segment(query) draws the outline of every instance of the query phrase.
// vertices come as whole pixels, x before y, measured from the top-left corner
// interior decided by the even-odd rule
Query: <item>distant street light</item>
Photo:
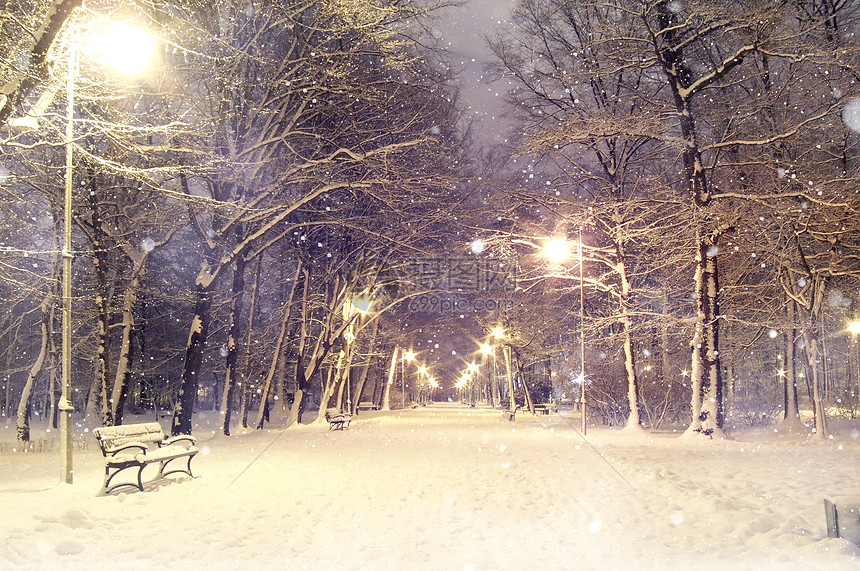
[[[71,231],[73,219],[74,130],[75,84],[76,78],[78,39],[73,31],[69,43],[69,60],[67,80],[67,117],[65,139],[66,154],[64,204],[64,228],[62,258],[62,296],[63,300],[62,315],[62,364],[61,397],[58,407],[60,414],[60,427],[61,467],[64,483],[72,484],[73,480],[71,433],[71,415],[74,410],[71,400],[71,336],[72,262],[74,257]],[[125,24],[120,29],[106,28],[103,33],[97,35],[93,44],[97,49],[95,55],[101,56],[101,61],[125,75],[134,75],[143,71],[155,50],[155,39],[144,31]]]

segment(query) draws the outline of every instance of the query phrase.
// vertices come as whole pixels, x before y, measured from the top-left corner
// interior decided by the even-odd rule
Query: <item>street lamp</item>
[[[851,348],[849,346],[849,368],[851,365],[851,359],[850,357],[853,352],[854,360],[854,367],[857,377],[857,398],[860,403],[860,349],[858,349],[856,338],[860,333],[860,320],[853,320],[847,324],[847,328],[852,338]],[[849,380],[851,375],[849,373]]]
[[[580,372],[581,390],[580,395],[581,417],[581,430],[584,435],[587,431],[586,381],[585,370],[585,342],[584,309],[583,254],[582,229],[579,229],[579,239],[576,244],[577,248],[579,270],[580,302],[579,312],[580,316]],[[571,243],[564,238],[555,238],[546,241],[543,246],[543,254],[551,263],[560,264],[569,259]]]
[[[67,101],[67,116],[65,136],[66,161],[65,165],[64,220],[62,259],[62,296],[63,300],[62,315],[62,364],[61,397],[58,407],[60,414],[60,439],[61,467],[64,483],[73,484],[73,473],[71,435],[71,415],[74,410],[71,400],[71,336],[72,262],[74,257],[71,231],[73,221],[74,135],[75,74],[77,66],[77,38],[73,32],[69,44],[69,63],[66,81]],[[96,35],[92,44],[96,49],[94,53],[105,63],[124,75],[128,75],[142,72],[154,52],[156,42],[149,34],[125,24],[118,29],[107,28],[100,34]]]

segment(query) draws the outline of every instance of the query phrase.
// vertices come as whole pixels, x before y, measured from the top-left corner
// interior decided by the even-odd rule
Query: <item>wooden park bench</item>
[[[372,402],[368,401],[358,402],[357,409],[358,411],[365,410],[378,410],[380,406],[378,406]]]
[[[329,429],[342,430],[349,427],[349,424],[351,420],[351,415],[343,412],[336,408],[330,408],[326,410],[325,417],[330,426]]]
[[[189,435],[180,435],[168,438],[158,422],[145,423],[94,428],[93,432],[106,459],[104,484],[101,493],[108,494],[116,489],[126,486],[134,486],[143,492],[142,475],[143,468],[152,463],[159,463],[158,479],[173,473],[184,473],[193,477],[190,466],[191,460],[198,452],[195,439]],[[137,481],[120,483],[111,486],[111,481],[118,473],[131,468],[137,468]],[[167,469],[171,461],[184,457],[186,461],[184,468]],[[155,443],[158,447],[150,448],[149,443]]]
[[[556,403],[543,403],[539,404],[534,404],[534,410],[536,415],[541,414],[545,414],[547,415],[558,412],[558,408]]]

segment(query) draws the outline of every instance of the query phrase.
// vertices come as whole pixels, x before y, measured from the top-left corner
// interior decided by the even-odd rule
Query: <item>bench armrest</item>
[[[159,447],[172,445],[178,442],[188,442],[190,446],[196,445],[196,440],[193,436],[180,434],[180,435],[175,436],[167,438],[161,442],[158,443]]]
[[[138,442],[129,442],[116,447],[104,450],[105,456],[114,456],[121,452],[125,452],[129,449],[135,448],[139,449],[142,454],[146,454],[148,448],[144,443]]]

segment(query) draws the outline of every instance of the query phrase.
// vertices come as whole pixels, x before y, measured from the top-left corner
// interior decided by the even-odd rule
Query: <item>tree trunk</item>
[[[783,419],[779,426],[788,431],[799,430],[804,428],[800,418],[797,393],[796,356],[796,349],[797,331],[795,326],[796,320],[796,302],[790,298],[787,303],[787,315],[790,326],[788,333],[784,336],[785,348],[784,405]]]
[[[507,376],[509,393],[509,406],[512,413],[516,408],[516,402],[515,398],[511,362],[511,346],[505,345],[503,349],[505,360],[505,364]]]
[[[393,351],[388,373],[387,381],[384,387],[382,399],[381,411],[390,411],[390,395],[391,387],[395,379],[398,360],[398,355],[400,351],[400,347],[396,345]]]
[[[86,413],[87,417],[99,411],[101,424],[105,426],[112,426],[114,423],[110,401],[111,390],[109,378],[109,356],[110,336],[109,332],[111,288],[107,276],[108,261],[106,244],[107,236],[104,231],[101,219],[94,173],[88,172],[92,235],[93,263],[94,275],[96,283],[95,309],[96,313],[96,358],[94,370],[93,386],[95,390],[90,392],[96,397],[89,399]]]
[[[719,286],[716,247],[716,239],[709,238],[700,246],[700,250],[704,250],[702,258],[705,262],[704,273],[704,282],[706,298],[706,319],[704,325],[706,350],[703,356],[703,403],[702,408],[703,420],[702,431],[713,436],[722,436],[724,416],[722,375],[719,351]]]
[[[134,266],[132,276],[125,290],[122,314],[122,333],[120,351],[117,361],[114,382],[110,402],[112,422],[116,425],[121,425],[131,372],[131,359],[134,339],[135,321],[134,312],[149,252],[141,254],[137,253],[133,256]]]
[[[41,337],[39,353],[29,370],[27,378],[22,391],[17,411],[16,429],[18,441],[25,442],[30,442],[30,417],[35,383],[39,376],[43,373],[48,354],[49,340],[53,333],[53,325],[55,314],[55,302],[59,287],[60,265],[60,257],[55,257],[50,287],[40,306],[41,319],[40,324]]]
[[[638,396],[638,382],[635,367],[635,355],[633,349],[633,324],[629,302],[630,292],[630,284],[626,273],[625,254],[620,240],[616,240],[615,255],[616,255],[615,268],[621,288],[619,299],[620,307],[620,313],[619,320],[622,326],[625,370],[627,382],[628,405],[630,412],[625,426],[629,429],[638,429],[641,423]]]
[[[357,411],[358,403],[361,402],[367,378],[370,368],[370,356],[373,352],[372,349],[376,346],[376,342],[378,334],[379,319],[373,321],[367,345],[370,349],[367,356],[362,364],[360,368],[359,374],[352,400],[350,412],[354,415]]]
[[[812,375],[811,381],[815,431],[817,439],[827,439],[829,435],[828,431],[821,387],[821,377],[820,354],[818,347],[818,342],[815,333],[804,332],[804,338],[810,367]]]
[[[226,366],[222,396],[221,413],[221,425],[223,433],[228,436],[230,435],[230,426],[235,398],[235,389],[239,382],[238,363],[238,341],[241,334],[241,315],[243,304],[245,284],[244,275],[247,261],[241,256],[235,260],[232,288],[230,319],[230,325],[228,330]]]
[[[283,357],[285,342],[289,325],[290,312],[292,297],[291,293],[290,300],[284,309],[284,313],[282,318],[280,331],[274,347],[272,360],[266,376],[261,384],[261,399],[255,425],[257,429],[262,429],[266,414],[266,409],[272,385],[272,381]]]
[[[172,435],[190,434],[192,429],[191,424],[195,399],[198,388],[198,373],[201,368],[204,350],[207,337],[210,317],[211,299],[215,275],[211,273],[212,267],[204,261],[198,274],[195,287],[195,304],[189,336],[186,346],[183,374],[180,382],[179,393],[174,411],[171,431]]]
[[[248,420],[251,379],[251,370],[252,356],[254,353],[252,346],[254,325],[254,319],[259,298],[259,281],[262,264],[262,254],[257,259],[256,263],[248,321],[248,329],[245,346],[246,348],[246,355],[243,379],[241,383],[241,392],[240,409],[241,423],[243,428],[248,428]]]
[[[694,277],[694,290],[696,294],[696,319],[694,325],[694,332],[691,342],[691,358],[690,377],[692,393],[691,398],[691,419],[690,424],[685,434],[697,433],[701,431],[702,425],[702,394],[703,386],[702,351],[704,340],[705,319],[704,286],[704,265],[701,259],[704,253],[699,246],[696,256],[696,265]],[[697,242],[701,243],[697,232]]]

